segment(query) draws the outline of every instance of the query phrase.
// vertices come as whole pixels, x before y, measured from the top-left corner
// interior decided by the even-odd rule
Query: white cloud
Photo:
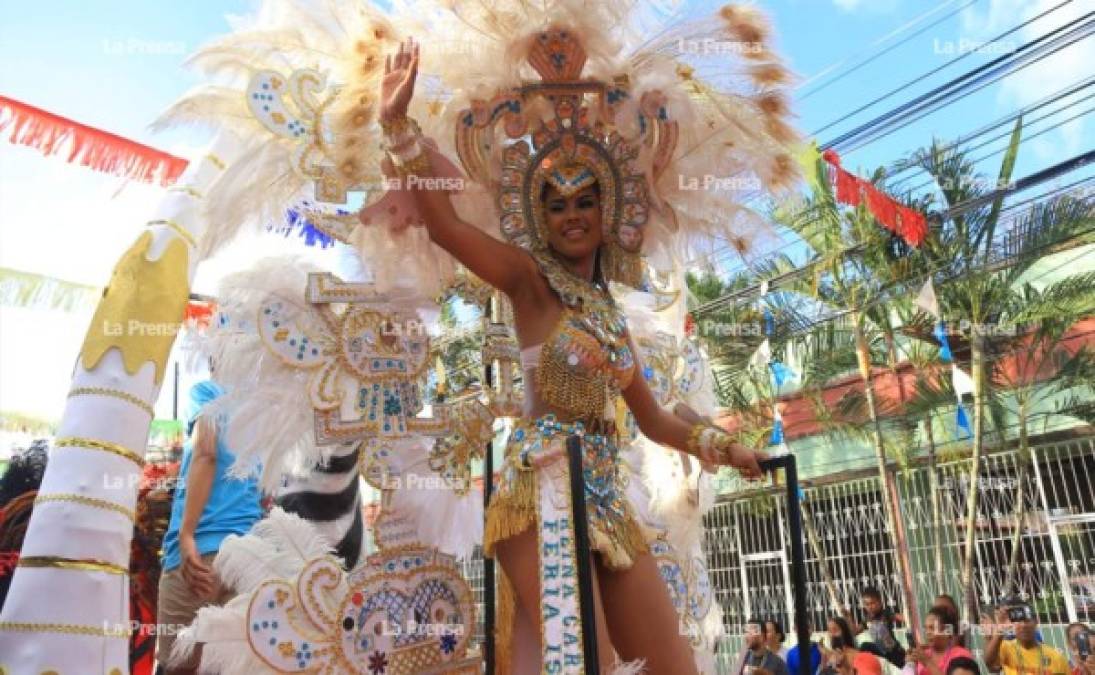
[[[1009,75],[1000,82],[996,101],[1001,110],[1012,111],[1040,100],[1077,82],[1090,72],[1091,64],[1095,62],[1095,41],[1085,38],[1036,63]],[[1057,0],[991,0],[984,12],[972,7],[962,11],[962,28],[968,39],[974,42],[987,40],[1060,4]],[[1091,143],[1090,133],[1081,117],[1024,144],[1042,161],[1055,162],[1078,153]],[[1031,23],[1007,38],[1011,43],[997,46],[991,45],[985,57],[992,58],[1000,53],[997,49],[1015,48],[1080,17],[1085,13],[1085,3],[1075,3],[1064,6]],[[1055,115],[1030,130],[1036,132],[1080,112],[1081,106]],[[1037,114],[1058,108],[1070,100],[1077,99],[1075,95],[1052,104]]]

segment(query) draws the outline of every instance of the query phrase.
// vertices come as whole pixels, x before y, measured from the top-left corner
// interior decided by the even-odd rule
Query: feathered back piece
[[[320,205],[308,213],[312,222],[341,241],[356,244],[382,287],[398,276],[436,290],[450,281],[456,266],[434,247],[407,211],[388,204],[365,226],[352,211],[360,203],[378,205],[385,194],[376,103],[385,55],[410,34],[424,43],[417,89],[410,111],[444,156],[461,162],[473,181],[454,196],[462,217],[498,237],[506,211],[498,205],[507,142],[560,118],[560,111],[542,97],[525,96],[520,111],[511,111],[476,147],[486,152],[470,165],[454,130],[492,101],[545,81],[544,72],[555,67],[559,80],[588,82],[604,100],[595,102],[583,93],[577,103],[590,127],[604,123],[602,139],[619,137],[636,147],[628,168],[643,184],[636,189],[645,204],[619,216],[635,219],[640,236],[625,231],[621,238],[663,268],[672,250],[720,237],[744,251],[765,227],[753,210],[759,199],[788,189],[798,177],[789,151],[796,141],[784,87],[792,78],[773,50],[768,23],[755,8],[727,4],[714,17],[685,22],[663,4],[620,0],[592,3],[575,0],[426,0],[396,3],[389,13],[367,3],[326,0],[265,0],[254,17],[236,22],[236,31],[203,47],[190,59],[211,81],[182,98],[161,117],[158,126],[198,122],[232,132],[240,139],[239,157],[206,195],[211,226],[200,248],[208,256],[246,227],[280,224],[287,209],[307,198]],[[563,54],[544,49],[543,40],[563,37],[568,44]],[[575,57],[560,67],[554,59]]]

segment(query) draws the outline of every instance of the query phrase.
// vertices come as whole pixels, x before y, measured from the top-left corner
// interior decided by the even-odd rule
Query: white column
[[[0,672],[4,675],[52,672],[59,674],[128,674],[129,603],[127,574],[138,483],[156,398],[165,379],[169,353],[179,324],[198,260],[195,244],[203,234],[202,195],[222,173],[234,142],[225,137],[214,143],[208,154],[194,160],[174,188],[169,191],[132,248],[122,256],[87,333],[51,454],[0,620]]]

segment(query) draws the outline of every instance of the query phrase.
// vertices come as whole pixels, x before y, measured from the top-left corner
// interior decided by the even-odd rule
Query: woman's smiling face
[[[602,218],[600,194],[597,184],[593,184],[565,198],[553,185],[546,186],[543,199],[548,242],[551,248],[564,257],[570,259],[583,259],[595,253],[602,242]]]

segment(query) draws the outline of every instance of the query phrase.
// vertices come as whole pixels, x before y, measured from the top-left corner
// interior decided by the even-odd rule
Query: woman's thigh
[[[646,672],[650,675],[686,675],[696,673],[692,650],[686,637],[681,634],[678,615],[671,602],[667,588],[658,570],[652,554],[645,552],[638,556],[633,565],[625,570],[611,570],[599,564],[599,584],[602,597],[604,613],[613,645],[620,658],[626,661],[642,658],[646,660]]]
[[[495,545],[495,558],[503,569],[514,589],[519,607],[537,628],[541,620],[538,539],[532,527]],[[594,584],[595,604],[597,611],[597,635],[599,659],[602,673],[607,673],[614,660],[614,653],[610,640],[608,628],[603,611],[596,567],[594,569]]]

